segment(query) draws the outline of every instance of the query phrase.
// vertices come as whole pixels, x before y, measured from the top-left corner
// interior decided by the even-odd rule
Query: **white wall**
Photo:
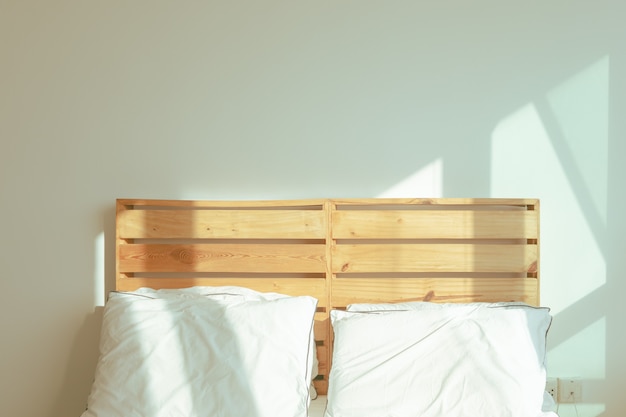
[[[542,300],[556,314],[549,339],[552,375],[583,377],[584,403],[577,407],[580,416],[620,416],[626,409],[626,370],[620,308],[626,288],[623,248],[626,167],[623,163],[626,101],[626,27],[620,22],[626,7],[621,1],[479,2],[354,1],[328,2],[105,1],[0,1],[0,270],[2,349],[0,357],[0,415],[30,417],[79,416],[86,401],[95,366],[103,294],[113,283],[114,201],[117,197],[235,199],[362,197],[385,195],[468,197],[509,196],[542,198]],[[563,407],[561,416],[576,415],[573,407]]]

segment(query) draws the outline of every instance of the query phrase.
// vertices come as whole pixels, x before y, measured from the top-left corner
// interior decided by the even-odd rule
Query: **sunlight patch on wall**
[[[386,198],[392,198],[411,197],[440,198],[443,194],[443,162],[441,158],[434,161],[422,168],[378,195],[377,197]]]
[[[549,347],[548,368],[551,375],[562,377],[581,377],[583,381],[583,401],[603,399],[593,392],[585,399],[585,381],[604,381],[606,377],[607,337],[606,312],[600,304],[591,312],[585,308],[593,298],[585,300],[604,287],[608,275],[605,255],[607,216],[609,126],[609,57],[603,57],[557,85],[507,117],[497,125],[492,134],[491,191],[493,197],[536,197],[541,199],[541,304],[550,306],[555,319],[553,326],[558,326],[561,337],[558,343]],[[605,411],[605,404],[587,402],[576,406],[563,404],[559,410],[559,416],[601,416]],[[581,329],[580,317],[589,318],[590,313],[595,320],[592,324]]]
[[[549,304],[555,314],[580,300],[606,282],[606,264],[586,217],[577,199],[575,188],[585,185],[572,183],[545,127],[536,105],[528,104],[499,123],[492,134],[491,183],[491,197],[517,197],[540,198],[541,214],[541,285],[542,303]]]
[[[559,130],[575,165],[572,169],[578,170],[579,176],[584,185],[584,194],[579,194],[587,197],[601,220],[602,226],[606,226],[607,203],[608,165],[608,121],[609,99],[609,59],[607,55],[562,83],[547,93],[547,101],[553,114]]]
[[[104,232],[100,232],[95,239],[94,244],[94,306],[104,306],[105,302],[105,283],[104,272],[105,268],[104,264],[105,256]]]
[[[565,340],[557,346],[548,346],[550,353],[548,367],[550,374],[556,377],[576,377],[584,375],[585,379],[596,379],[600,380],[606,378],[606,318],[602,317],[583,329],[577,329],[575,333],[569,338]],[[585,352],[584,359],[576,362],[575,374],[572,374],[571,352]],[[553,325],[559,326],[558,317],[555,317]]]

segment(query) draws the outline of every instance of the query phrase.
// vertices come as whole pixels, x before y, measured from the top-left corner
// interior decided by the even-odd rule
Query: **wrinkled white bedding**
[[[542,411],[543,396],[546,380],[545,357],[545,339],[551,320],[548,309],[519,304],[457,304],[446,306],[425,306],[421,303],[413,308],[391,310],[377,306],[378,310],[364,311],[330,311],[334,334],[333,366],[329,378],[328,401],[325,417],[379,417],[383,416],[404,417],[463,417],[486,416],[511,417],[538,417],[547,415]]]
[[[216,416],[277,417],[306,417],[309,394],[311,333],[317,300],[311,297],[283,297],[273,298],[224,293],[198,294],[190,292],[172,292],[140,291],[132,293],[111,293],[105,308],[96,376],[88,402],[88,408],[81,417],[167,417],[176,416],[193,417]]]
[[[485,411],[496,406],[509,411],[473,413],[470,417],[481,415],[504,417],[555,417],[553,399],[544,392],[543,405],[541,395],[545,382],[545,338],[551,319],[548,309],[524,305],[498,304],[433,305],[426,303],[362,306],[363,311],[331,311],[331,317],[335,335],[333,370],[330,375],[329,395],[312,400],[307,410],[309,395],[308,384],[315,373],[311,355],[313,322],[317,301],[310,297],[273,296],[222,289],[171,292],[150,290],[111,294],[105,310],[100,348],[101,354],[88,407],[82,417],[179,416],[189,417],[211,415],[286,417],[468,417],[466,409]],[[473,381],[472,386],[460,385],[463,396],[451,388],[459,378]],[[442,411],[441,405],[453,401],[457,406]],[[475,379],[475,369],[481,370],[482,379]],[[506,391],[506,384],[512,381],[517,383]],[[481,408],[472,405],[471,399],[481,404]],[[528,387],[532,395],[522,395]]]

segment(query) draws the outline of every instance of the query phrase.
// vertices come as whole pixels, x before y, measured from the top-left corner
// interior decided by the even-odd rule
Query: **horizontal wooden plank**
[[[231,210],[128,210],[118,213],[118,237],[122,239],[139,239],[143,238],[156,239],[164,238],[171,239],[199,238],[210,239],[222,238],[251,239],[324,239],[326,232],[326,217],[323,211],[317,210],[254,210],[235,209]]]
[[[328,313],[324,317],[323,313],[317,313],[316,318],[314,329],[315,339],[319,341],[327,340],[328,336]]]
[[[256,272],[260,273],[271,272],[326,272],[325,245],[319,244],[197,244],[193,245],[173,244],[124,244],[118,246],[118,273],[149,272]]]
[[[318,366],[319,374],[326,375],[328,375],[328,369],[329,371],[328,362],[328,356],[329,350],[328,346],[317,346],[317,357],[319,364]]]
[[[174,200],[152,199],[128,199],[122,198],[117,200],[117,206],[122,207],[136,208],[147,207],[178,207],[201,208],[237,208],[248,207],[252,208],[269,207],[319,207],[328,202],[335,206],[354,206],[369,205],[373,206],[394,205],[438,205],[445,206],[449,205],[480,206],[509,206],[513,207],[532,206],[538,206],[540,200],[529,198],[350,198],[283,200]]]
[[[328,391],[328,372],[325,373],[325,378],[321,380],[316,380],[314,381],[314,385],[319,396],[320,395],[326,395]]]
[[[365,244],[355,245],[334,245],[332,252],[332,272],[337,273],[407,272],[535,272],[537,267],[537,245],[482,245],[460,244]]]
[[[453,206],[460,205],[469,207],[474,206],[488,206],[533,207],[538,206],[540,200],[536,199],[498,198],[375,198],[353,199],[332,199],[331,203],[337,207],[364,206],[362,205],[377,206],[402,205],[443,206]]]
[[[329,351],[329,346],[331,345],[321,345],[317,345],[318,360],[320,363],[320,365],[327,365],[327,361],[325,357],[325,356]]]
[[[237,209],[244,208],[283,208],[300,207],[298,208],[308,207],[312,209],[320,209],[327,200],[323,199],[280,200],[174,200],[152,199],[126,199],[123,198],[115,200],[119,210],[125,207],[136,209],[144,207],[170,207],[172,208],[181,207],[193,209],[198,208],[204,209],[221,208],[233,208]]]
[[[439,210],[420,211],[398,210],[381,211],[363,210],[345,210],[332,212],[333,239],[473,239],[538,239],[538,211],[489,211]]]
[[[483,302],[506,301],[521,301],[536,306],[538,302],[538,280],[533,278],[434,278],[334,278],[332,282],[333,299],[331,308],[343,308],[352,303],[388,303],[414,301],[453,302]]]

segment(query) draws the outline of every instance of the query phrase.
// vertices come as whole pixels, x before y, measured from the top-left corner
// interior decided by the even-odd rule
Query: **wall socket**
[[[558,392],[557,401],[560,403],[580,403],[582,400],[582,381],[578,378],[558,378],[557,381]]]

